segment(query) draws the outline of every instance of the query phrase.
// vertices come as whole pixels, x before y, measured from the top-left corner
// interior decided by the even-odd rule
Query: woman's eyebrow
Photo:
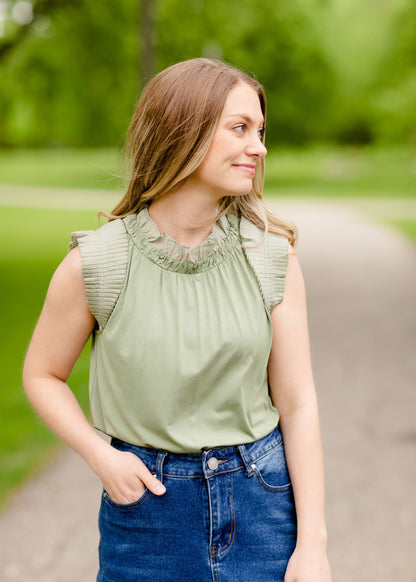
[[[254,123],[254,121],[250,116],[245,113],[233,113],[225,116],[226,117],[237,117],[242,118],[249,122],[250,123]],[[263,117],[259,122],[259,124],[263,124],[263,126],[265,122]]]

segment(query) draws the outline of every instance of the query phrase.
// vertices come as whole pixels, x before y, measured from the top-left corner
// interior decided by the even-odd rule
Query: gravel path
[[[401,235],[370,222],[354,211],[339,205],[284,201],[278,211],[297,222],[301,235],[299,254],[307,286],[313,362],[320,404],[327,477],[327,517],[330,537],[329,552],[335,582],[362,580],[369,582],[416,582],[415,522],[416,432],[415,418],[416,402],[416,310],[416,249]],[[47,470],[16,494],[9,506],[0,517],[0,579],[5,582],[94,582],[97,568],[96,550],[98,541],[96,522],[101,486],[82,460],[66,448]]]

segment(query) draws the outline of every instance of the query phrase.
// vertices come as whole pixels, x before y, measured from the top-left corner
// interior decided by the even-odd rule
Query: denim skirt
[[[137,446],[113,439],[111,445],[120,450],[135,453],[166,486],[166,494],[157,496],[146,490],[137,501],[127,504],[116,503],[103,491],[99,517],[100,539],[99,553],[100,567],[96,582],[283,582],[287,564],[296,544],[296,516],[292,489],[287,468],[282,437],[278,427],[270,434],[253,443],[204,450],[199,454],[177,454],[166,451]]]

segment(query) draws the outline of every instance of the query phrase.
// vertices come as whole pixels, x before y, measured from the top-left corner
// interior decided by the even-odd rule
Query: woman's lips
[[[239,170],[247,173],[251,175],[255,175],[255,167],[254,165],[246,164],[235,164],[232,166]]]

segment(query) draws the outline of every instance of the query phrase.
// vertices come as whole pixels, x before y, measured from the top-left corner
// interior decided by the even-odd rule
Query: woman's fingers
[[[156,495],[162,495],[165,493],[166,489],[162,482],[160,481],[154,476],[150,474],[150,477],[146,477],[146,481],[143,477],[142,481],[151,492]]]
[[[140,480],[153,494],[158,495],[162,495],[165,493],[166,489],[162,482],[158,480],[156,476],[152,474],[143,462],[137,457],[136,457],[139,462],[140,468],[137,472],[137,476]]]
[[[119,451],[109,446],[106,450],[105,454],[100,456],[99,467],[95,466],[95,471],[102,481],[104,488],[112,499],[119,503],[130,503],[135,501],[143,495],[146,487],[152,493],[156,495],[163,495],[166,489],[162,483],[152,474],[144,463],[134,454],[130,452]]]

